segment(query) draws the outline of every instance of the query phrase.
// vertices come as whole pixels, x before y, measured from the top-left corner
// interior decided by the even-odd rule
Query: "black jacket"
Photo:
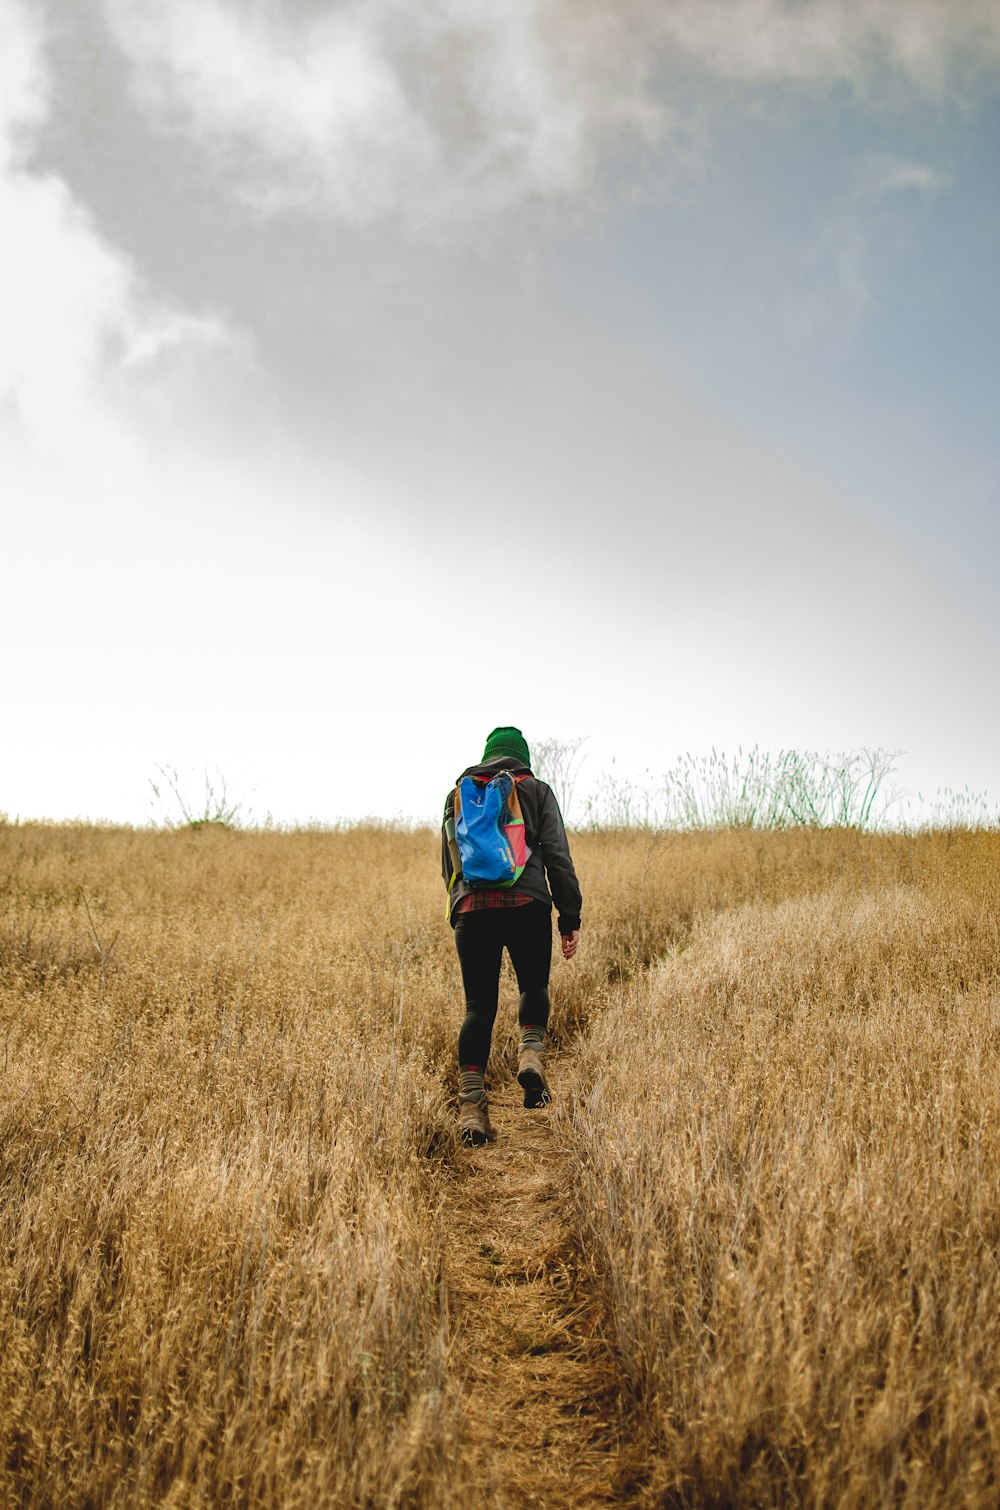
[[[461,775],[491,776],[503,770],[528,777],[518,784],[518,795],[525,826],[525,838],[531,854],[521,876],[511,889],[557,908],[559,932],[566,935],[580,927],[582,897],[572,861],[562,817],[554,794],[548,785],[532,776],[528,767],[515,758],[500,756],[487,763],[469,767]],[[452,866],[444,825],[454,814],[455,788],[451,788],[446,799],[442,829],[442,870],[446,887],[451,880]],[[450,916],[454,927],[455,905],[473,889],[459,876],[451,889]]]

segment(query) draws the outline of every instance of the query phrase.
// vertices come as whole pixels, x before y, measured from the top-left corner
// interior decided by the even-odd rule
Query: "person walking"
[[[486,1096],[485,1075],[498,1003],[499,979],[504,947],[508,951],[520,989],[518,1080],[524,1092],[524,1106],[530,1110],[549,1102],[551,1094],[544,1068],[545,1037],[550,1013],[549,982],[552,948],[552,906],[556,908],[563,958],[572,959],[579,945],[582,899],[558,802],[551,788],[531,773],[529,748],[519,728],[503,725],[489,733],[481,761],[461,773],[486,782],[503,770],[514,778],[529,854],[522,873],[510,887],[475,886],[466,881],[455,861],[455,786],[447,793],[442,828],[442,871],[449,894],[449,909],[462,974],[466,1012],[457,1041],[460,1076],[459,1133],[464,1142],[477,1145],[495,1139]]]

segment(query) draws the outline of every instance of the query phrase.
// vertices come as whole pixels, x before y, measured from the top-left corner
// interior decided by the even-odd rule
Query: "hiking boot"
[[[479,1146],[496,1139],[496,1133],[490,1121],[488,1105],[485,1096],[478,1100],[461,1100],[459,1108],[459,1135],[462,1142],[471,1146]]]
[[[542,1052],[540,1048],[522,1043],[519,1054],[517,1079],[524,1092],[524,1109],[535,1109],[550,1102],[552,1096],[544,1073]]]

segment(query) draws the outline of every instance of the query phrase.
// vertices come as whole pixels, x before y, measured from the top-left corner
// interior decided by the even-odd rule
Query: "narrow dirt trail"
[[[584,1507],[628,1503],[628,1494],[619,1477],[620,1405],[614,1361],[598,1330],[599,1307],[577,1260],[567,1220],[571,1164],[550,1110],[524,1111],[521,1090],[513,1080],[490,1094],[491,1116],[498,1135],[496,1143],[464,1151],[443,1199],[445,1270],[457,1364],[467,1376],[465,1464],[471,1496],[485,1495],[496,1506]],[[570,1088],[559,1078],[558,1093],[565,1096]]]

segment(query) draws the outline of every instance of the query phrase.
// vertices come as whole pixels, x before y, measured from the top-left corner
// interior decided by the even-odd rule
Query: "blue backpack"
[[[513,886],[522,874],[530,854],[526,843],[524,823],[516,787],[526,776],[516,777],[505,770],[491,777],[462,776],[456,784],[453,827],[449,821],[446,830],[452,855],[453,872],[449,886],[449,894],[459,874],[469,886],[483,888],[505,888]]]

